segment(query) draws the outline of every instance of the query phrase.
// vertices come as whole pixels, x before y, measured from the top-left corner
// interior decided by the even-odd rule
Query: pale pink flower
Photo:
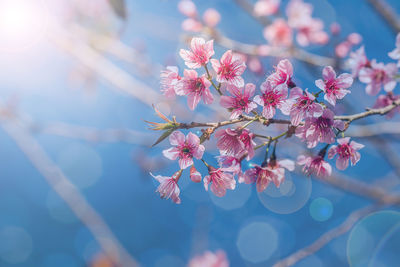
[[[275,20],[272,24],[266,27],[263,32],[264,37],[271,45],[276,46],[283,46],[287,47],[291,45],[292,43],[293,35],[292,30],[284,19],[279,18]]]
[[[335,22],[330,25],[330,30],[333,36],[334,35],[338,35],[340,33],[341,29],[341,27],[339,23]]]
[[[221,17],[220,13],[216,10],[212,8],[210,8],[206,10],[203,15],[203,19],[205,23],[208,27],[213,28],[220,22]]]
[[[281,109],[287,104],[285,103],[287,96],[287,87],[284,85],[280,85],[273,88],[268,80],[261,85],[261,89],[262,95],[256,95],[253,101],[263,107],[262,115],[267,119],[271,119],[276,113],[276,108]]]
[[[183,21],[181,26],[184,31],[193,32],[201,32],[203,28],[203,24],[196,19],[188,18]]]
[[[279,9],[280,4],[281,0],[258,0],[254,5],[254,14],[257,16],[269,16],[275,14]]]
[[[254,134],[247,129],[231,129],[220,129],[215,133],[215,137],[218,138],[217,145],[218,148],[221,152],[223,154],[231,155],[239,158],[247,152],[247,160],[251,159],[254,155],[254,149],[255,143],[253,140]]]
[[[386,95],[379,95],[375,103],[374,108],[382,108],[393,104],[396,100],[400,99],[400,96],[398,95],[394,95],[392,94],[394,93],[390,92]],[[397,113],[400,113],[400,106],[393,109],[388,113],[387,113],[386,117],[390,119],[391,118]]]
[[[286,13],[288,17],[288,22],[290,26],[294,28],[298,28],[304,26],[308,20],[312,17],[311,16],[313,9],[312,5],[308,3],[305,3],[301,0],[291,0],[287,6],[286,11]]]
[[[311,44],[318,44],[320,45],[325,44],[328,42],[329,38],[328,34],[325,32],[323,30],[324,25],[322,21],[318,19],[309,18],[309,19],[302,24],[302,25],[297,28],[296,41],[302,46],[307,46]]]
[[[192,69],[196,69],[201,67],[207,64],[212,56],[214,55],[213,40],[207,41],[207,42],[202,38],[193,37],[191,41],[191,47],[190,45],[191,50],[189,50],[181,49],[179,53],[182,58],[185,62],[186,66],[187,66]]]
[[[352,33],[348,35],[347,40],[353,45],[357,45],[361,43],[362,41],[362,36],[358,33]]]
[[[352,45],[348,40],[344,41],[335,46],[335,53],[337,57],[341,58],[345,58],[348,54],[352,47]]]
[[[244,113],[249,113],[258,106],[250,99],[254,94],[255,92],[255,84],[249,83],[244,86],[246,87],[240,89],[233,85],[228,85],[227,90],[232,96],[221,96],[220,101],[220,105],[225,108],[230,109],[232,113],[231,114],[230,119],[235,119]]]
[[[304,124],[296,128],[296,136],[303,140],[307,142],[307,147],[312,148],[316,146],[320,142],[326,143],[330,144],[334,142],[336,137],[333,128],[336,128],[340,130],[344,130],[344,122],[339,120],[334,120],[334,113],[330,110],[326,108],[323,112],[322,116],[318,117],[307,117]]]
[[[229,267],[229,262],[224,251],[220,250],[219,250],[214,253],[207,251],[203,254],[195,257],[191,259],[188,265],[188,267]]]
[[[179,164],[181,169],[184,169],[192,165],[193,165],[193,157],[197,159],[201,159],[205,150],[204,146],[200,144],[200,140],[198,136],[190,132],[186,137],[182,132],[178,131],[174,131],[169,137],[170,144],[174,146],[174,147],[167,149],[163,151],[163,155],[167,158],[171,160],[175,160],[179,157]]]
[[[179,187],[177,183],[182,173],[182,170],[178,170],[172,177],[159,176],[161,175],[154,176],[154,175],[150,173],[160,184],[157,189],[158,190],[155,191],[159,193],[161,198],[166,199],[172,198],[170,199],[177,204],[181,204],[180,196],[179,198],[180,191]]]
[[[201,182],[202,178],[201,174],[197,170],[193,164],[190,169],[190,178],[193,182],[197,183]]]
[[[245,64],[241,57],[235,54],[231,50],[227,50],[223,55],[219,61],[215,59],[211,59],[211,63],[213,68],[217,74],[216,80],[221,83],[228,83],[240,88],[244,86],[244,81],[241,76],[246,68]]]
[[[396,48],[392,51],[388,53],[389,57],[391,57],[393,59],[398,60],[397,66],[400,67],[400,33],[398,33],[396,39]]]
[[[178,10],[184,15],[188,17],[195,17],[197,14],[197,9],[195,4],[190,0],[181,0],[178,4]]]
[[[304,165],[304,166],[302,170],[307,176],[314,175],[318,177],[323,178],[330,176],[332,172],[332,168],[329,163],[326,162],[323,157],[319,155],[314,157],[313,157],[301,155],[297,157],[297,164],[300,165]]]
[[[288,99],[282,109],[282,113],[286,115],[290,115],[291,121],[291,125],[298,126],[302,120],[306,117],[320,117],[323,113],[323,108],[321,104],[315,102],[315,97],[313,94],[309,93],[307,89],[303,92],[302,88],[295,87],[290,90],[290,94]]]
[[[278,65],[275,68],[275,72],[270,75],[267,77],[267,81],[269,81],[272,87],[275,87],[283,84],[288,86],[289,87],[294,87],[294,83],[292,81],[293,71],[293,67],[290,61],[286,59],[279,61]]]
[[[175,91],[177,95],[188,95],[187,103],[188,102],[189,109],[194,110],[202,98],[205,104],[211,104],[214,98],[209,88],[211,86],[211,82],[208,80],[204,74],[199,77],[196,71],[192,70],[184,70],[184,77],[180,82],[179,86],[175,87]]]
[[[369,62],[366,56],[365,51],[363,46],[354,52],[351,52],[350,55],[349,59],[347,62],[348,65],[352,72],[353,77],[357,77],[358,76],[361,69],[365,67],[369,66]]]
[[[274,183],[277,188],[284,181],[285,175],[285,169],[292,171],[294,170],[295,166],[293,161],[288,159],[284,159],[282,160],[268,160],[268,162],[264,162],[261,166],[255,165],[254,167],[247,170],[242,177],[239,178],[239,182],[249,184],[256,183],[256,187],[258,192],[264,191],[268,186],[270,182]]]
[[[208,166],[209,174],[210,175],[205,176],[203,180],[206,191],[208,191],[209,184],[211,183],[211,190],[216,196],[220,197],[225,196],[227,188],[231,190],[235,189],[236,183],[236,182],[232,174],[225,172],[219,168],[217,169],[211,166]]]
[[[178,68],[174,66],[168,66],[165,70],[161,71],[160,80],[161,86],[161,90],[165,96],[170,98],[175,96],[176,92],[176,88],[181,78],[178,73]]]
[[[337,154],[338,156],[336,163],[336,165],[337,169],[341,170],[345,170],[348,166],[349,165],[349,161],[351,161],[351,165],[354,166],[360,159],[360,154],[361,153],[357,152],[365,146],[354,141],[350,141],[350,137],[347,137],[343,138],[337,139],[338,145],[333,145],[328,151],[328,158],[331,159]]]
[[[250,57],[247,62],[248,67],[250,71],[254,72],[255,74],[262,75],[263,73],[263,66],[259,58],[260,57]]]
[[[332,105],[335,106],[336,102],[336,99],[342,99],[347,94],[351,91],[344,89],[350,88],[353,82],[353,79],[350,74],[345,73],[341,74],[336,78],[336,73],[331,66],[326,66],[323,70],[322,74],[323,78],[315,81],[316,86],[325,92],[324,99]]]
[[[396,64],[392,63],[386,64],[381,63],[377,63],[376,60],[372,60],[369,67],[365,67],[360,70],[359,75],[359,80],[362,82],[367,84],[366,89],[366,93],[370,95],[374,95],[378,94],[382,87],[383,87],[386,92],[390,92],[395,88],[396,84],[395,76],[397,72],[397,68]]]
[[[221,155],[217,157],[218,162],[220,167],[222,171],[226,172],[230,172],[236,175],[240,175],[241,173],[241,159],[238,158],[234,156],[226,154],[221,154]]]

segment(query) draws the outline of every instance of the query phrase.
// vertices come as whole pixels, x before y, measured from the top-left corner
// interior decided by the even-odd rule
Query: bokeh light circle
[[[310,178],[299,177],[297,176],[292,177],[289,172],[285,172],[285,181],[283,182],[278,189],[272,182],[263,192],[258,193],[258,196],[262,204],[268,209],[276,213],[281,214],[288,214],[293,213],[302,208],[306,203],[310,197],[312,189],[312,182]]]
[[[240,231],[237,240],[236,244],[242,258],[247,261],[254,263],[259,263],[268,260],[274,253],[278,247],[278,234],[276,230],[269,224],[264,222],[253,222],[243,227]]]
[[[315,198],[311,203],[309,209],[310,214],[313,219],[317,221],[322,222],[327,220],[332,216],[333,212],[333,206],[331,201],[325,198]]]
[[[400,256],[397,249],[400,247],[400,212],[388,210],[373,213],[364,218],[359,222],[355,226],[350,233],[347,242],[347,256],[348,262],[351,267],[368,266],[397,266],[400,261]]]
[[[8,226],[0,229],[0,258],[4,261],[13,264],[17,264],[26,261],[32,252],[33,248],[33,242],[31,237],[29,233],[24,229],[19,227],[13,226]]]
[[[239,208],[241,208],[247,201],[251,195],[251,187],[247,185],[243,184],[237,184],[235,189],[233,190],[227,190],[227,194],[223,197],[219,197],[217,196],[209,190],[209,194],[212,201],[215,205],[223,209],[228,210],[233,210]]]

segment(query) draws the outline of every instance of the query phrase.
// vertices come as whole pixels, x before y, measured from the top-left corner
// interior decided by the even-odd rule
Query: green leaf
[[[127,17],[127,13],[126,4],[125,0],[109,0],[109,2],[112,7],[114,11],[120,18],[125,20]]]
[[[153,147],[160,143],[161,142],[168,137],[169,137],[169,136],[175,129],[173,128],[171,129],[170,129],[164,132],[151,147]]]

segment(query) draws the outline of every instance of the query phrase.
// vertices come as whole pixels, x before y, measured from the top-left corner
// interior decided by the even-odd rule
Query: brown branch
[[[349,231],[358,221],[374,211],[379,210],[380,206],[376,205],[368,206],[357,210],[351,213],[343,223],[320,236],[318,239],[308,246],[305,247],[292,254],[280,261],[274,264],[273,267],[284,267],[291,266],[295,264],[302,259],[308,256],[313,254],[322,248],[331,241],[343,235]]]
[[[366,125],[353,125],[350,129],[346,131],[346,135],[354,137],[370,137],[380,135],[390,134],[391,135],[399,135],[400,133],[400,122],[380,122],[382,123],[378,123]]]
[[[398,16],[391,6],[384,0],[367,0],[370,4],[379,14],[387,23],[396,34],[400,31],[400,20]]]
[[[74,213],[80,220],[91,232],[104,251],[108,258],[117,266],[124,266],[128,267],[137,266],[137,262],[135,260],[122,245],[102,218],[79,191],[74,184],[71,183],[61,170],[50,158],[41,146],[33,137],[21,130],[20,127],[8,121],[2,121],[2,126],[6,133],[14,140],[17,145],[30,161],[35,168],[41,173],[48,183],[59,196],[64,200]]]

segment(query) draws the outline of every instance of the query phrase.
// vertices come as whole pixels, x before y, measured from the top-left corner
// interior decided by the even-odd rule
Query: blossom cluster
[[[210,189],[216,196],[223,197],[228,190],[234,190],[237,183],[255,184],[258,192],[264,191],[270,184],[279,187],[285,179],[285,173],[294,171],[297,163],[305,174],[323,178],[332,175],[332,168],[328,160],[336,157],[336,168],[343,171],[350,165],[355,166],[360,159],[360,151],[363,145],[345,136],[349,123],[334,114],[336,103],[351,93],[351,88],[355,79],[366,84],[365,89],[368,95],[377,95],[383,88],[386,94],[378,96],[374,108],[386,107],[398,102],[399,96],[394,95],[393,90],[396,85],[397,67],[395,63],[384,64],[367,58],[363,47],[351,53],[348,62],[351,73],[337,73],[332,66],[325,66],[312,89],[297,87],[292,63],[287,59],[280,60],[272,73],[268,74],[260,85],[245,82],[243,75],[247,67],[243,57],[231,50],[226,51],[219,57],[215,57],[214,40],[207,41],[199,37],[193,37],[189,49],[182,49],[178,52],[186,67],[181,73],[177,66],[170,66],[161,72],[161,89],[166,97],[185,96],[189,110],[195,110],[201,102],[207,105],[216,104],[231,113],[226,121],[207,124],[183,124],[169,119],[157,111],[165,123],[151,123],[155,130],[164,130],[163,134],[157,143],[168,137],[172,147],[164,150],[163,154],[168,160],[178,160],[179,169],[170,177],[154,176],[160,184],[157,190],[163,198],[171,198],[176,204],[181,202],[178,182],[185,169],[189,169],[189,178],[196,183],[203,182],[205,190]],[[325,39],[320,21],[311,17],[312,7],[299,0],[292,0],[287,7],[288,22],[276,20],[270,27],[277,27],[277,23],[290,25],[289,30],[297,29],[297,43],[305,45],[316,42],[322,43]],[[296,160],[278,157],[277,152],[278,140],[294,136],[308,148],[310,153],[298,155]],[[276,136],[267,136],[263,133],[255,133],[248,127],[253,123],[260,123],[266,128],[275,123],[287,125],[287,130]],[[216,159],[218,165],[212,165],[203,158],[205,151],[204,142],[214,137],[219,154]],[[267,28],[265,34],[271,42],[281,46],[290,44],[288,36],[284,37],[286,30]],[[252,160],[255,156],[255,150],[264,148],[265,158],[258,164],[253,164],[245,171],[243,162]],[[197,11],[190,1],[182,1],[180,10],[192,19],[196,18]],[[279,1],[260,1],[256,5],[264,7],[263,11],[258,15],[273,14],[275,9],[271,5],[279,5]],[[396,48],[389,55],[392,59],[400,60],[400,34],[396,43]],[[180,130],[203,127],[201,137],[192,132],[185,134]],[[204,177],[196,167],[199,162],[208,168],[208,174]],[[400,107],[396,107],[386,114],[390,117],[399,111]],[[278,111],[280,116],[286,116],[287,120],[277,119]],[[283,35],[277,38],[276,31]]]

